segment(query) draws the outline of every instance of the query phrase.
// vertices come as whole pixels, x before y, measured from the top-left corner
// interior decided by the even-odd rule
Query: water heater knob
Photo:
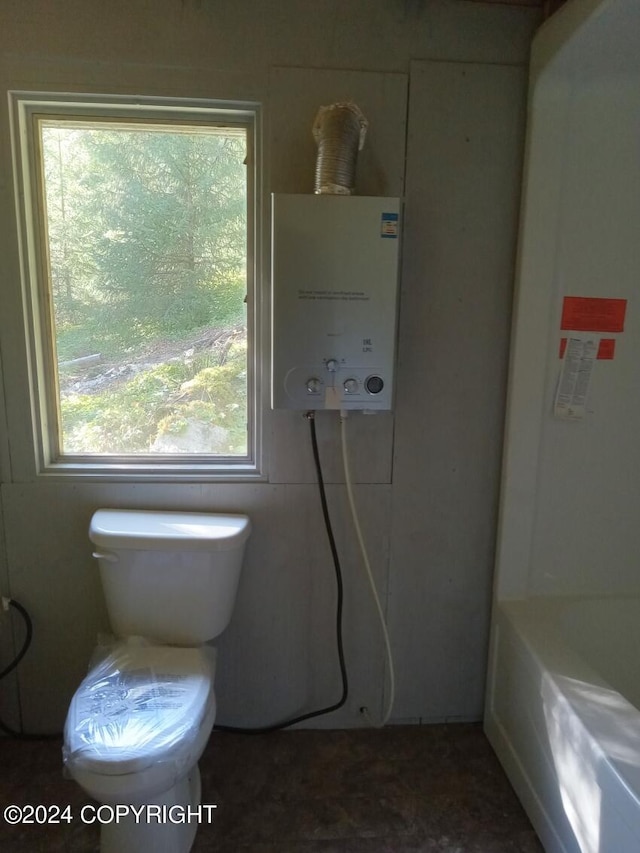
[[[339,363],[337,359],[331,359],[327,360],[325,364],[326,368],[329,372],[336,372],[339,367]]]
[[[358,389],[358,381],[354,378],[349,378],[344,381],[343,385],[344,389],[347,394],[352,394],[357,393]]]
[[[321,390],[322,383],[321,380],[315,377],[310,377],[306,382],[306,389],[309,394],[318,394]]]

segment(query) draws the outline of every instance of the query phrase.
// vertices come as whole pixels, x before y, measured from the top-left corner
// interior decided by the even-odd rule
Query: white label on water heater
[[[381,220],[381,237],[388,238],[397,238],[398,234],[398,213],[383,213]]]

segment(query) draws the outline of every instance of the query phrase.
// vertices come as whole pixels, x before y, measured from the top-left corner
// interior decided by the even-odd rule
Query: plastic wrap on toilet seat
[[[169,761],[182,763],[196,739],[203,719],[214,704],[213,683],[215,668],[215,652],[207,647],[192,649],[149,645],[139,641],[118,644],[90,671],[76,692],[67,715],[63,752],[65,765],[73,773],[74,766],[111,776],[136,772],[155,763]]]

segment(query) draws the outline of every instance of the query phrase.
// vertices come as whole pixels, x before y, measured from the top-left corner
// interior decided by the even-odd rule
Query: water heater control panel
[[[398,198],[328,195],[274,195],[272,199],[272,341],[273,354],[272,408],[309,409],[348,409],[387,410],[392,408],[398,292],[398,248],[400,232],[400,202]]]

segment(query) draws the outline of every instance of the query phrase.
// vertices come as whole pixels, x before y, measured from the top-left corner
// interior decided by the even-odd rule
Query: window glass
[[[128,121],[111,118],[48,117],[35,116],[35,143],[39,175],[45,278],[43,291],[50,334],[49,410],[54,413],[56,456],[122,456],[195,455],[247,458],[250,420],[246,300],[250,196],[247,174],[249,139],[246,126],[179,122]]]

